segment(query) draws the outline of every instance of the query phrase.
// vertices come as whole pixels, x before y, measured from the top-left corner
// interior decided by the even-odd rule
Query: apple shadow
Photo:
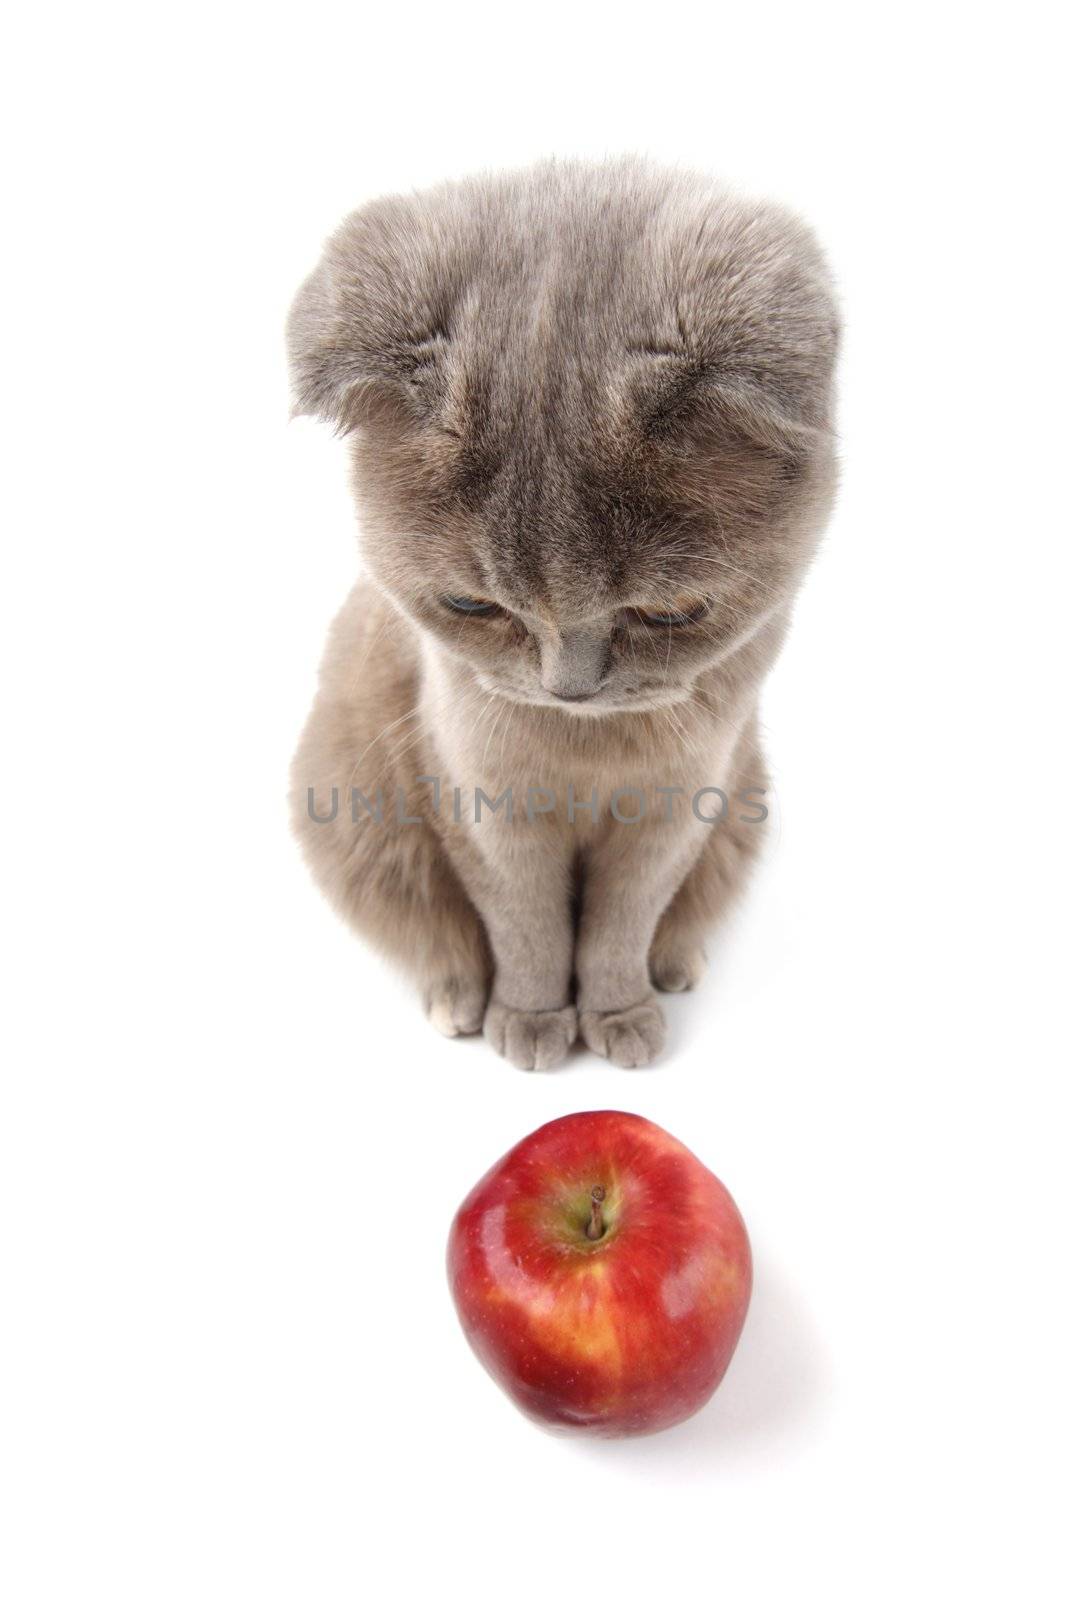
[[[601,1465],[684,1473],[687,1478],[703,1463],[717,1467],[750,1454],[760,1454],[818,1424],[829,1391],[828,1365],[803,1304],[772,1266],[761,1265],[754,1283],[753,1298],[739,1344],[723,1382],[705,1407],[685,1423],[651,1436],[615,1442],[576,1437],[571,1447],[583,1453],[595,1453]]]

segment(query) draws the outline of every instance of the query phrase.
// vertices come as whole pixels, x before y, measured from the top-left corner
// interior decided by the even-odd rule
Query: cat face
[[[289,333],[299,409],[326,416],[351,435],[366,560],[397,606],[491,692],[579,715],[652,709],[687,697],[697,677],[736,650],[774,611],[788,604],[828,509],[834,471],[828,423],[836,322],[821,260],[805,231],[775,209],[742,205],[699,180],[621,162],[603,167],[555,166],[377,203],[348,219],[295,305]]]
[[[357,446],[357,478],[362,490],[366,553],[375,574],[403,612],[446,651],[466,663],[483,688],[515,700],[555,706],[575,716],[652,709],[687,697],[696,678],[742,643],[771,611],[788,601],[811,542],[804,525],[820,466],[741,441],[731,451],[704,438],[698,447],[673,448],[614,423],[615,439],[602,436],[594,461],[577,445],[533,460],[529,424],[520,424],[493,474],[479,473],[474,488],[465,480],[469,451],[442,451],[432,468],[425,454],[426,435],[383,437],[371,428]]]

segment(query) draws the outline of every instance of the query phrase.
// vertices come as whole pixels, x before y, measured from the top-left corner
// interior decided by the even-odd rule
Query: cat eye
[[[679,597],[675,609],[655,607],[651,608],[639,607],[630,608],[630,614],[646,625],[677,628],[686,626],[700,620],[709,609],[710,603],[707,599],[695,601],[688,597]]]
[[[460,614],[470,616],[498,616],[503,614],[503,608],[490,600],[479,597],[452,595],[442,596],[443,603],[446,607]]]

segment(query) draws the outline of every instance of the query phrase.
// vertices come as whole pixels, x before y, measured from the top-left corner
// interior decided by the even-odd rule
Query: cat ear
[[[632,375],[631,394],[640,425],[647,434],[671,450],[688,455],[728,445],[748,445],[788,458],[799,458],[821,447],[829,437],[828,405],[812,404],[810,396],[801,397],[763,373],[733,371],[686,357],[671,355],[644,361],[642,369]]]
[[[771,371],[729,370],[719,364],[671,354],[650,364],[646,358],[630,377],[631,415],[689,504],[706,506],[721,523],[754,531],[774,525],[775,519],[823,470],[832,454],[828,383],[825,396],[799,394],[780,378],[776,381]]]
[[[378,201],[349,217],[327,245],[321,262],[299,291],[288,318],[287,337],[293,397],[292,415],[310,415],[331,423],[340,434],[379,419],[413,426],[432,417],[439,408],[445,385],[448,339],[441,308],[445,263],[428,265],[418,246],[416,223],[401,201]]]
[[[798,414],[786,399],[767,393],[760,386],[721,379],[709,383],[698,401],[697,432],[708,431],[714,436],[732,433],[749,440],[756,446],[789,456],[801,456],[825,443],[830,433],[828,422],[807,420]]]

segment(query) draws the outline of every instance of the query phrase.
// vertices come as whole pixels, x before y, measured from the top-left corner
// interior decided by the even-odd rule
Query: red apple
[[[724,1186],[689,1150],[655,1123],[622,1111],[576,1113],[548,1123],[520,1142],[482,1178],[455,1215],[448,1246],[449,1280],[463,1329],[478,1358],[522,1410],[544,1424],[609,1436],[647,1434],[680,1422],[702,1406],[720,1383],[739,1338],[751,1292],[751,1254],[743,1220]]]

